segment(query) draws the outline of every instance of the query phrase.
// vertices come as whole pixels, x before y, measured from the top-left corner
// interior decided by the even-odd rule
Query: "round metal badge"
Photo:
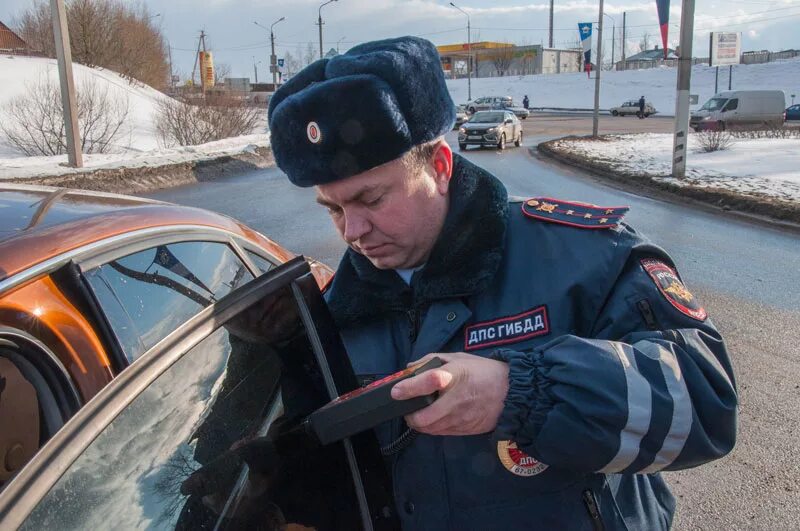
[[[534,476],[543,472],[548,468],[548,465],[540,462],[520,450],[515,442],[508,440],[503,441],[498,441],[497,446],[498,457],[507,470],[516,475],[524,477]]]
[[[307,128],[307,136],[310,142],[316,144],[321,141],[321,132],[317,123],[312,121],[308,123]]]

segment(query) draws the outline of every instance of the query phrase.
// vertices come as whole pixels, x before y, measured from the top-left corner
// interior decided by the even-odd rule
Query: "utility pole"
[[[596,76],[595,81],[594,110],[593,123],[593,138],[598,137],[599,127],[599,108],[600,86],[602,55],[602,39],[603,17],[603,0],[600,0],[599,5],[598,30],[597,41],[597,48],[596,63],[597,67],[595,71]]]
[[[616,22],[612,23],[612,55],[611,59],[612,65],[612,70],[616,70],[615,63],[614,58],[615,60],[615,50],[616,30],[615,23]]]
[[[171,49],[171,44],[169,40],[168,43],[168,52],[170,75],[170,86],[173,91],[174,91],[175,87],[174,80],[174,74],[172,58]]]
[[[729,80],[728,89],[729,91],[732,90],[732,66],[734,65],[729,65]]]
[[[471,52],[471,31],[470,18],[469,14],[462,9],[457,6],[452,2],[449,4],[464,14],[467,18],[467,34],[468,40],[467,44],[468,58],[468,101],[471,101],[471,78],[472,66],[473,60]]]
[[[550,0],[549,21],[549,48],[553,49],[553,31],[554,9],[554,0]]]
[[[51,0],[50,4],[52,15],[52,20],[59,71],[60,87],[67,146],[68,164],[72,167],[78,168],[83,167],[82,153],[79,147],[80,140],[77,115],[78,111],[75,92],[69,36],[64,0]]]
[[[270,26],[271,51],[270,64],[270,69],[272,73],[273,81],[273,88],[277,87],[277,71],[278,73],[277,58],[275,52],[275,45],[274,34],[273,29],[275,25],[285,20],[285,17],[281,17]]]
[[[693,24],[694,20],[694,0],[682,0],[681,26],[680,33],[680,56],[678,60],[678,67],[676,105],[674,128],[672,171],[673,178],[681,179],[685,178],[689,119],[689,99],[692,59]]]
[[[253,60],[254,72],[255,83],[258,83],[258,77],[257,64],[261,63],[260,62],[256,62],[256,60],[255,56],[253,56]]]
[[[621,44],[622,52],[622,59],[621,59],[623,70],[627,69],[626,68],[626,12],[623,12],[622,40]]]
[[[338,0],[329,0],[319,6],[318,16],[319,34],[319,39],[320,59],[324,58],[323,57],[323,49],[322,28],[323,22],[321,16],[321,10],[325,5],[334,2]]]

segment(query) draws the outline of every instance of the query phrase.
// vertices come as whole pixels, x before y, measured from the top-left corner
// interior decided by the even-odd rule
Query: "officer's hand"
[[[503,407],[508,390],[508,365],[504,362],[465,353],[433,353],[423,358],[420,362],[426,361],[435,355],[446,363],[440,368],[430,370],[395,385],[391,392],[392,399],[403,400],[431,394],[438,391],[440,396],[434,403],[405,417],[407,425],[420,432],[433,435],[469,435],[485,433],[494,430]]]

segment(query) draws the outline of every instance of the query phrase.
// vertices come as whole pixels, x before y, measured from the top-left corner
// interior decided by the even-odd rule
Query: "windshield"
[[[501,112],[479,112],[474,115],[468,122],[475,123],[499,123],[503,121],[504,114]]]
[[[705,103],[699,110],[704,110],[713,111],[720,110],[727,101],[727,98],[712,98]]]

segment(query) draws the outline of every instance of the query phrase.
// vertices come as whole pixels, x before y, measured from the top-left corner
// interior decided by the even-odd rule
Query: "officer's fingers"
[[[460,352],[455,353],[430,353],[419,359],[414,361],[407,364],[407,366],[412,366],[416,365],[423,364],[433,358],[436,357],[440,358],[444,363],[448,363],[454,361],[458,359],[462,359],[466,356],[472,356],[472,355]]]
[[[438,425],[446,422],[448,418],[453,416],[454,412],[454,400],[444,393],[431,405],[405,416],[405,420],[409,427],[421,432],[432,434],[429,430],[432,426]]]
[[[453,375],[445,369],[432,369],[416,376],[400,382],[393,387],[391,391],[391,397],[396,400],[405,400],[420,396],[425,396],[446,389],[453,379]]]

